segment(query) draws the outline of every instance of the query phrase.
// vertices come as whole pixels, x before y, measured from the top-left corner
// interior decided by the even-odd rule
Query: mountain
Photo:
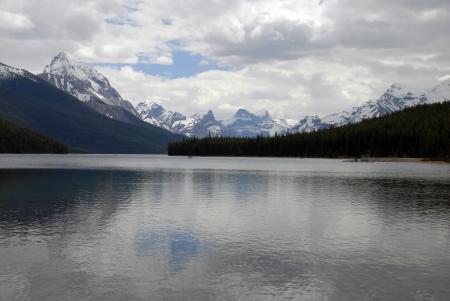
[[[68,149],[66,146],[50,138],[32,131],[32,130],[20,127],[10,122],[0,118],[0,153],[67,153]]]
[[[122,98],[118,92],[113,88],[106,77],[93,68],[85,64],[73,60],[69,54],[61,52],[51,61],[50,65],[47,65],[42,73],[37,76],[47,81],[56,87],[65,91],[85,103],[98,112],[110,118],[129,123],[136,123],[139,118],[139,116],[132,104]]]
[[[246,136],[253,137],[259,135],[274,135],[276,132],[280,133],[287,130],[291,125],[285,120],[281,119],[273,119],[266,110],[257,115],[244,109],[238,109],[233,118],[228,120],[217,120],[211,110],[205,113],[199,113],[189,117],[177,112],[169,111],[160,105],[152,102],[140,102],[136,108],[141,117],[141,119],[149,123],[166,129],[176,133],[183,134],[189,137],[204,137],[209,135],[234,136]]]
[[[139,103],[137,110],[143,120],[154,125],[164,128],[173,132],[183,134],[189,137],[204,137],[210,135],[241,137],[272,136],[278,133],[282,134],[287,133],[310,132],[322,129],[356,123],[368,119],[384,116],[394,112],[418,105],[445,101],[450,99],[450,78],[433,88],[420,93],[412,92],[398,84],[393,84],[377,99],[368,101],[359,106],[353,108],[349,111],[344,111],[321,117],[317,115],[310,115],[301,119],[294,125],[289,120],[272,118],[267,110],[255,114],[243,109],[239,109],[232,118],[225,120],[216,120],[211,110],[205,114],[197,114],[189,118],[180,113],[168,111],[158,104],[150,102]]]
[[[0,63],[0,116],[20,126],[29,128],[59,141],[74,149],[94,153],[164,153],[169,142],[178,140],[183,137],[139,120],[134,124],[125,123],[110,118],[98,113],[71,95],[57,88],[46,81],[26,71],[10,67]]]
[[[175,132],[188,136],[203,137],[210,135],[214,135],[215,136],[224,134],[224,128],[221,122],[215,119],[213,112],[210,110],[205,113],[198,113],[184,120],[179,121],[174,124],[174,128]]]
[[[450,101],[415,106],[380,117],[349,124],[339,127],[324,129],[317,131],[292,134],[275,137],[240,138],[220,137],[209,137],[201,139],[188,139],[170,144],[168,151],[169,155],[200,156],[256,156],[265,157],[269,156],[278,157],[326,157],[337,158],[341,157],[358,158],[362,156],[379,157],[435,158],[448,161],[450,157]]]
[[[422,93],[414,93],[398,84],[391,85],[380,98],[366,102],[360,106],[355,107],[350,111],[344,111],[326,116],[322,118],[318,116],[307,116],[300,120],[295,126],[288,130],[288,132],[309,132],[335,126],[341,126],[347,124],[357,123],[363,120],[382,116],[411,107],[422,104],[446,101],[450,100],[450,79]]]
[[[222,135],[224,130],[223,126],[220,121],[216,120],[212,111],[209,111],[205,113],[199,113],[189,117],[177,112],[169,111],[160,105],[152,102],[142,102],[137,105],[136,109],[140,115],[142,120],[149,123],[166,129],[176,133],[185,135],[189,137],[202,137],[210,135]]]
[[[176,122],[186,120],[186,116],[176,112],[168,111],[160,105],[152,102],[141,102],[135,107],[142,120],[151,124],[171,131],[175,131],[174,129],[174,125]]]
[[[280,119],[273,119],[269,114],[268,110],[263,110],[261,113],[257,114],[252,113],[244,109],[238,109],[235,114],[233,118],[223,121],[224,126],[226,127],[228,132],[234,133],[234,136],[245,137],[253,137],[259,135],[268,136],[272,136],[276,134],[285,131],[289,128],[289,124],[286,120]]]

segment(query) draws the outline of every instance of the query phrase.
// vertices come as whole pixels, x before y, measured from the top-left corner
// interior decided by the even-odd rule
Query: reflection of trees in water
[[[133,186],[123,184],[131,179],[140,179],[139,174],[113,171],[73,170],[8,170],[0,172],[0,205],[2,209],[0,213],[0,221],[5,225],[28,227],[57,223],[63,220],[69,223],[76,223],[94,212],[98,217],[97,221],[100,225],[106,223],[121,205],[127,202],[133,191]]]
[[[352,178],[348,179],[339,179],[336,186],[345,190],[341,192],[348,195],[345,197],[356,206],[360,203],[375,210],[385,218],[416,215],[429,215],[436,219],[438,213],[447,215],[450,214],[450,182],[433,179],[405,178]]]
[[[411,282],[408,278],[413,272],[407,265],[381,266],[374,260],[382,260],[377,239],[389,247],[393,242],[384,236],[367,236],[375,231],[382,234],[385,228],[363,223],[367,218],[386,227],[385,221],[403,217],[430,215],[441,221],[449,217],[450,182],[432,180],[358,177],[261,171],[156,170],[152,171],[36,170],[0,171],[0,235],[14,235],[33,236],[37,228],[44,237],[48,252],[30,252],[29,262],[37,262],[48,279],[55,281],[55,292],[62,293],[74,284],[93,294],[100,286],[112,283],[112,299],[135,299],[132,294],[140,291],[151,297],[161,297],[161,287],[171,287],[172,291],[166,291],[167,299],[176,296],[186,299],[198,299],[199,291],[208,289],[212,300],[216,296],[228,296],[232,299],[259,296],[263,293],[289,298],[289,292],[304,297],[327,295],[343,300],[358,299],[346,294],[346,289],[375,287],[372,282],[386,288],[384,298],[396,292],[398,285],[406,292],[419,283],[437,283],[435,289],[439,289],[439,277],[422,276]],[[402,258],[390,253],[395,260],[415,260],[418,253],[402,251]],[[32,293],[38,298],[45,299],[45,291],[39,296],[39,277],[34,277]],[[405,278],[390,283],[390,271]],[[422,227],[416,227],[416,234],[424,233]],[[40,245],[31,243],[29,247],[39,249]],[[58,264],[66,269],[51,268]],[[436,275],[449,275],[444,270]],[[170,281],[165,278],[170,271]]]

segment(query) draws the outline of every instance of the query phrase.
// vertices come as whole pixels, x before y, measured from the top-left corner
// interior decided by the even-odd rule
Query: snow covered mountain
[[[399,84],[392,84],[383,94],[380,98],[368,101],[359,106],[354,107],[350,110],[332,114],[322,117],[315,115],[304,117],[294,124],[287,120],[272,118],[267,110],[257,113],[252,113],[244,109],[239,109],[231,119],[223,120],[216,120],[212,112],[197,114],[189,118],[179,113],[165,110],[162,106],[151,102],[140,103],[137,107],[137,111],[143,120],[147,122],[169,130],[175,133],[183,134],[188,136],[203,137],[209,134],[214,135],[245,137],[253,137],[259,135],[273,136],[277,133],[309,132],[334,126],[340,126],[351,123],[355,123],[368,119],[383,116],[396,111],[421,104],[446,101],[450,100],[450,78],[434,87],[421,93],[413,92],[409,89],[403,87]]]
[[[215,118],[212,111],[196,114],[190,117],[184,115],[176,112],[168,111],[158,104],[151,102],[141,102],[136,108],[142,119],[147,122],[169,130],[175,133],[183,134],[190,137],[204,137],[210,135],[239,136],[273,135],[277,132],[280,133],[287,130],[291,125],[285,120],[273,119],[266,110],[259,114],[254,114],[244,109],[239,109],[231,119],[222,121]]]
[[[52,59],[51,64],[46,66],[42,74],[37,75],[58,88],[63,90],[74,96],[79,100],[87,104],[97,111],[111,118],[131,123],[139,116],[134,107],[131,103],[123,99],[120,95],[110,84],[107,78],[95,69],[82,63],[74,61],[68,53],[62,52]]]
[[[129,102],[123,99],[120,95],[111,85],[106,77],[90,66],[74,61],[66,52],[60,52],[39,76],[58,88],[67,92],[97,111],[111,118],[130,123],[137,124],[143,121],[173,132],[191,137],[203,137],[209,135],[236,136],[241,137],[245,136],[252,137],[259,135],[272,135],[276,133],[309,132],[333,126],[339,126],[381,116],[419,104],[450,100],[450,78],[442,82],[433,88],[420,93],[412,92],[398,84],[391,85],[380,98],[369,101],[348,111],[344,111],[322,117],[316,115],[304,117],[294,124],[287,120],[273,118],[266,110],[259,113],[253,113],[243,109],[239,109],[232,118],[225,120],[217,120],[211,110],[205,113],[199,113],[189,117],[177,112],[168,111],[160,105],[152,102],[141,102],[136,108]],[[6,65],[0,68],[0,78],[26,72],[16,69],[10,71]]]
[[[148,124],[136,117],[136,124],[127,124],[104,116],[93,110],[70,94],[50,84],[45,80],[25,70],[14,68],[0,63],[0,117],[21,127],[27,128],[66,144],[71,150],[82,151],[90,153],[165,153],[169,142],[182,140],[182,136],[174,134],[166,130]]]
[[[343,112],[328,115],[322,118],[318,116],[307,116],[300,120],[295,126],[288,130],[288,132],[309,132],[333,126],[339,126],[351,123],[356,123],[361,121],[367,119],[383,116],[396,111],[421,104],[446,101],[450,100],[450,79],[422,93],[414,93],[398,84],[391,85],[380,98],[366,102],[360,106],[355,107],[350,111],[341,111]]]
[[[16,78],[18,78],[25,77],[34,81],[36,81],[33,74],[32,74],[25,70],[21,69],[19,69],[0,63],[0,81],[3,80],[12,80]]]
[[[189,117],[177,112],[169,111],[164,108],[160,105],[153,102],[142,102],[137,105],[136,109],[142,120],[154,125],[161,127],[176,133],[185,135],[189,137],[203,137],[209,135],[221,135],[223,131],[223,127],[220,121],[217,121],[214,116],[212,111],[208,111],[207,113],[199,113]]]
[[[287,120],[281,119],[273,119],[269,114],[268,110],[263,110],[262,112],[255,114],[248,111],[244,109],[238,109],[233,118],[228,120],[223,121],[223,123],[229,132],[234,133],[235,136],[245,136],[250,137],[258,135],[271,136],[286,131],[291,126]]]

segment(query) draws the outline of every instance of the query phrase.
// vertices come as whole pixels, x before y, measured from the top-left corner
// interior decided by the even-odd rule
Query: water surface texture
[[[300,300],[448,300],[450,293],[450,169],[448,164],[404,163],[346,163],[339,160],[317,160],[250,158],[172,158],[163,156],[63,155],[0,155],[0,300]]]

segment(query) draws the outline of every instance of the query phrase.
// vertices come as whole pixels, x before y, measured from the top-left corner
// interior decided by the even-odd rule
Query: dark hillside
[[[21,128],[10,122],[0,119],[0,153],[67,153],[68,151],[66,146],[52,139],[25,128]]]
[[[165,153],[170,142],[181,140],[182,136],[174,134],[168,131],[143,122],[133,124],[125,123],[111,119],[96,112],[89,107],[72,96],[35,76],[29,74],[25,76],[16,76],[0,80],[0,116],[18,125],[29,128],[59,141],[74,149],[77,149],[91,153]]]

